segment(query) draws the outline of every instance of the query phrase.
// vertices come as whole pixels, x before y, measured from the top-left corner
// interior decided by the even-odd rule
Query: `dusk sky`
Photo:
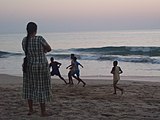
[[[25,32],[26,25],[29,21],[33,21],[37,23],[40,32],[57,32],[92,31],[120,30],[145,29],[160,29],[160,0],[0,0],[0,33],[21,33]]]

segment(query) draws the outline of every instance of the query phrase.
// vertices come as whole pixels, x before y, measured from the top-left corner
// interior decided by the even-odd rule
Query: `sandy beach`
[[[73,86],[66,85],[60,80],[56,77],[52,78],[52,86],[53,100],[49,103],[47,103],[47,110],[51,112],[53,116],[42,118],[40,115],[39,104],[35,102],[34,107],[36,113],[30,116],[26,115],[28,111],[28,107],[25,100],[23,100],[21,96],[22,88],[22,77],[13,76],[2,74],[0,74],[0,120],[160,120],[160,82],[146,82],[143,80],[148,79],[156,81],[160,80],[160,77],[142,77],[144,76],[138,77],[134,76],[130,77],[122,77],[122,79],[119,83],[119,86],[123,87],[125,91],[123,95],[118,91],[117,95],[112,94],[113,92],[111,77],[99,77],[98,79],[84,78],[83,79],[87,83],[86,87],[82,87],[82,84],[76,85],[77,81],[75,79],[75,85]],[[137,80],[138,81],[132,81]]]

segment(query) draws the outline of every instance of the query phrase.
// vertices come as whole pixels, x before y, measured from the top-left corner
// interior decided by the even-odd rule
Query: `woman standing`
[[[26,55],[27,59],[27,71],[25,72],[23,72],[23,96],[28,102],[29,110],[28,115],[30,115],[34,113],[33,106],[33,101],[38,102],[40,103],[41,111],[41,116],[46,116],[50,115],[46,112],[45,106],[45,102],[48,101],[50,101],[51,97],[51,80],[48,63],[45,53],[51,51],[51,48],[44,38],[41,36],[36,36],[37,30],[37,25],[33,22],[29,22],[26,29],[27,31],[27,36],[23,38],[22,45],[22,47]]]

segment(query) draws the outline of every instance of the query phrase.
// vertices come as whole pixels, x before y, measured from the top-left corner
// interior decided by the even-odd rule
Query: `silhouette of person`
[[[29,109],[28,115],[32,115],[34,113],[33,106],[33,101],[39,102],[40,104],[41,112],[41,116],[47,116],[51,115],[47,112],[46,111],[45,102],[51,100],[51,78],[48,63],[45,53],[51,51],[51,47],[50,46],[42,36],[36,36],[37,31],[37,27],[36,23],[32,22],[28,22],[26,30],[27,30],[27,36],[23,38],[22,42],[22,46],[23,50],[26,54],[27,62],[27,71],[25,72],[23,72],[23,98],[27,100]]]
[[[73,85],[72,75],[71,74],[72,66],[71,66],[73,63],[73,59],[75,55],[73,54],[71,54],[70,57],[71,61],[71,65],[70,65],[67,67],[65,68],[68,69],[69,68],[68,76],[69,82],[68,84]]]
[[[63,77],[61,75],[59,69],[61,65],[62,64],[56,61],[55,62],[53,57],[51,57],[50,60],[49,68],[52,68],[51,75],[52,76],[57,75],[55,76],[59,76],[59,78],[63,80],[65,83],[66,85],[67,83]]]
[[[123,94],[124,90],[121,88],[117,86],[117,84],[120,79],[120,74],[124,73],[123,72],[119,66],[116,65],[118,65],[118,61],[114,61],[113,64],[113,66],[111,72],[113,75],[113,84],[114,90],[114,94],[116,94],[116,89],[118,89],[122,92],[120,93]]]
[[[71,77],[74,77],[77,81],[78,79],[78,85],[81,81],[83,83],[83,87],[87,84],[81,79],[80,78],[80,71],[78,66],[81,66],[83,69],[83,66],[78,62],[76,57],[74,57],[73,60],[72,64],[67,67],[68,69],[70,66],[71,70],[70,69],[71,73]]]

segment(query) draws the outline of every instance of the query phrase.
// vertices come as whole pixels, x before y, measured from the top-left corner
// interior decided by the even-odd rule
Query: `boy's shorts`
[[[80,74],[79,70],[76,70],[72,72],[72,76],[75,75],[78,77],[80,76]]]

